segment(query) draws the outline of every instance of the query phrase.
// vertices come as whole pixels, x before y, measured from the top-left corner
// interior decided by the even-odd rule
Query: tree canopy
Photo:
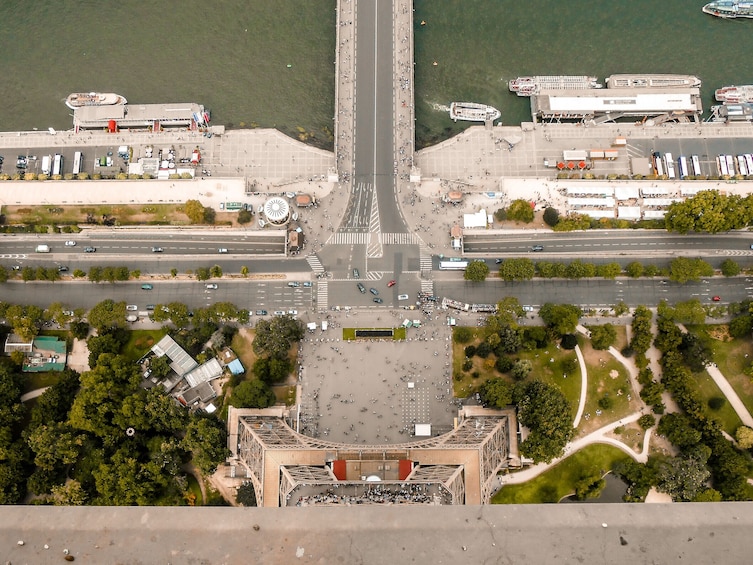
[[[753,198],[749,195],[744,198],[738,195],[727,195],[715,190],[705,190],[681,202],[675,202],[670,205],[665,216],[665,223],[667,230],[681,233],[694,232],[700,232],[717,233],[745,227],[749,225],[753,219]]]
[[[465,280],[476,282],[484,282],[489,273],[489,267],[484,261],[474,260],[469,263],[465,270],[464,275]]]
[[[236,386],[233,390],[230,402],[231,405],[238,408],[266,408],[275,404],[276,398],[274,393],[265,382],[257,379],[244,381]]]
[[[521,424],[528,428],[530,433],[520,446],[522,453],[537,462],[549,462],[562,454],[565,446],[572,436],[574,432],[572,425],[573,418],[569,404],[563,393],[555,386],[541,381],[521,382],[514,388],[512,400],[518,407],[518,416]]]
[[[546,324],[560,335],[571,333],[575,331],[579,319],[582,314],[580,308],[574,305],[545,303],[539,310],[539,314]]]

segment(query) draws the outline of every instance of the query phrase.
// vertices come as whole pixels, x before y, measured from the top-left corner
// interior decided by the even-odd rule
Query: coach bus
[[[689,176],[689,172],[687,160],[686,156],[680,156],[678,160],[678,173],[680,179],[684,179]]]
[[[700,176],[701,174],[701,170],[700,163],[698,155],[692,155],[691,160],[693,170],[693,174],[696,176]]]
[[[719,155],[717,158],[717,163],[719,174],[722,176],[727,176],[729,175],[726,158],[724,155]]]
[[[468,267],[469,261],[458,258],[450,258],[445,260],[440,260],[439,265],[439,270],[464,270]]]
[[[672,154],[668,152],[664,157],[664,162],[667,176],[670,180],[675,179],[675,171],[673,158]]]
[[[61,175],[63,170],[63,158],[61,154],[56,154],[54,158],[53,162],[52,175]]]
[[[81,171],[82,156],[82,152],[78,151],[74,153],[73,167],[73,171],[72,171],[74,175],[78,175]]]

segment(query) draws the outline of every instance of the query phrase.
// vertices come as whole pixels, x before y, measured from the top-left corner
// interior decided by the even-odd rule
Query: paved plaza
[[[444,317],[428,321],[422,314],[422,327],[407,329],[407,341],[376,340],[342,341],[342,327],[397,327],[403,319],[401,312],[418,319],[419,313],[400,311],[390,313],[365,312],[331,315],[329,320],[336,325],[324,332],[307,333],[301,346],[301,371],[300,388],[302,433],[336,442],[370,445],[403,443],[417,439],[413,434],[415,424],[432,424],[432,436],[450,431],[458,408],[452,397],[451,339],[449,326],[444,325]]]

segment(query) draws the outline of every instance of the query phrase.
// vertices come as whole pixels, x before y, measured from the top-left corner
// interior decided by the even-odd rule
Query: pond
[[[609,473],[604,477],[606,485],[599,497],[586,500],[576,500],[574,495],[563,498],[559,503],[616,503],[623,502],[623,497],[627,490],[628,485],[618,477],[611,473]]]

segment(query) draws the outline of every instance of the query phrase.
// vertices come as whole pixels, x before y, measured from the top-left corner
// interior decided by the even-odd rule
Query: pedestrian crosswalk
[[[421,282],[421,291],[433,296],[434,294],[434,282],[431,280],[422,279]]]
[[[328,240],[326,245],[368,245],[372,234],[367,232],[335,232]]]
[[[420,248],[420,269],[422,277],[430,277],[432,269],[432,255],[428,252],[430,251],[424,244]]]
[[[324,312],[328,310],[328,281],[322,278],[317,284],[317,311]]]
[[[311,254],[306,257],[307,263],[311,266],[312,270],[316,275],[323,274],[325,270],[320,260],[316,254]]]
[[[421,239],[416,235],[412,233],[380,233],[379,236],[380,242],[384,245],[397,245],[410,244],[417,245],[421,243]]]

